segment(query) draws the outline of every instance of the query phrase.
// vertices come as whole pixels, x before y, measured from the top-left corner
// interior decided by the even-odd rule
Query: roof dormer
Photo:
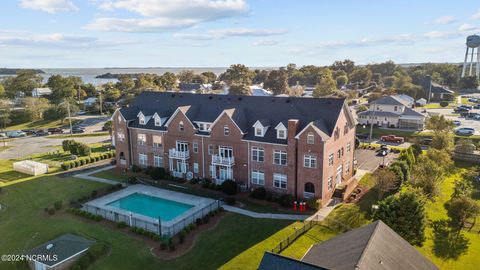
[[[143,114],[141,110],[137,115],[139,122],[139,124],[144,125],[146,125],[146,118],[144,114]]]
[[[154,121],[154,125],[157,126],[161,126],[164,121],[162,121],[162,119],[156,112],[153,116]]]
[[[283,123],[281,121],[275,128],[277,135],[277,139],[287,139],[287,129]]]
[[[253,126],[254,128],[254,135],[257,137],[264,137],[265,134],[269,126],[269,124],[268,120],[264,119],[260,120],[257,120]]]

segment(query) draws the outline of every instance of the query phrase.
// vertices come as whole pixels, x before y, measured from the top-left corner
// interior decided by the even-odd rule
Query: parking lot
[[[461,125],[456,127],[455,129],[460,128],[466,127],[475,129],[475,135],[480,135],[480,120],[471,119],[467,119],[463,117],[460,117],[460,115],[453,112],[453,109],[427,109],[428,113],[444,115],[447,119],[460,121]],[[469,112],[475,113],[479,113],[480,115],[480,109],[474,109]]]
[[[399,154],[390,152],[384,157],[378,154],[376,151],[367,149],[356,149],[355,152],[355,156],[357,163],[355,168],[358,170],[364,170],[372,172],[378,168],[378,166],[385,162],[385,164],[389,164],[393,161],[398,158]]]

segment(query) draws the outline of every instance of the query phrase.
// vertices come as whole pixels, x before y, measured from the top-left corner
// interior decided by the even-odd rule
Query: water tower
[[[479,50],[480,46],[480,36],[478,35],[471,35],[467,37],[466,42],[467,47],[464,62],[461,76],[462,78],[466,76],[474,76],[473,72],[474,58],[475,52],[477,56],[475,63],[476,63],[475,74],[477,78],[480,76],[480,54]],[[471,48],[471,55],[470,62],[468,62],[469,51]],[[468,64],[469,65],[470,65],[468,74],[466,74]]]

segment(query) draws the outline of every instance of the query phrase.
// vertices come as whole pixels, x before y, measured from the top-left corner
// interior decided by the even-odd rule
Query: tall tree
[[[117,84],[117,88],[121,90],[121,91],[125,93],[129,91],[135,87],[135,83],[133,79],[129,75],[125,74],[121,74],[119,78]]]
[[[244,65],[240,64],[234,64],[229,67],[221,76],[221,80],[225,81],[229,87],[230,93],[241,94],[251,94],[250,88],[249,88],[252,83],[252,80],[255,74],[249,68]]]
[[[19,92],[23,92],[26,96],[30,96],[33,89],[41,86],[42,77],[35,72],[37,71],[31,70],[20,70],[15,77],[9,77],[3,81],[5,92],[8,98],[13,98]]]
[[[331,69],[336,71],[340,70],[344,71],[347,75],[351,74],[355,69],[355,65],[354,61],[347,59],[346,59],[342,61],[335,61],[330,67]]]
[[[378,209],[374,212],[373,217],[374,220],[381,220],[385,223],[411,244],[421,246],[425,240],[425,235],[424,233],[426,220],[425,215],[424,203],[421,199],[421,195],[412,191],[406,191],[396,195],[389,196],[378,203]]]
[[[372,73],[368,68],[364,67],[356,67],[354,71],[351,74],[349,78],[352,83],[356,83],[363,87],[367,86],[371,81],[372,77]]]
[[[195,76],[195,74],[193,70],[182,70],[177,76],[180,82],[185,83],[192,83]]]
[[[205,71],[207,72],[202,72],[201,75],[205,77],[207,79],[207,83],[213,84],[216,80],[217,78],[216,74],[210,71]]]
[[[379,201],[380,200],[381,200],[385,194],[386,193],[397,188],[398,184],[397,177],[394,172],[388,169],[377,169],[373,175],[375,183],[375,187],[377,191]]]
[[[333,78],[332,73],[330,70],[325,68],[320,71],[319,77],[319,81],[315,88],[313,92],[313,96],[316,97],[321,97],[331,95],[335,92],[336,88],[336,82]]]
[[[80,77],[68,76],[70,77],[63,77],[60,75],[52,75],[48,80],[47,85],[52,91],[50,98],[57,104],[61,102],[66,98],[70,98],[77,97],[79,88],[82,84]]]
[[[269,75],[269,71],[267,70],[261,70],[257,69],[253,72],[255,72],[255,75],[252,82],[255,84],[258,84],[265,83]]]
[[[460,197],[455,197],[448,201],[445,205],[446,210],[449,217],[451,221],[453,226],[459,228],[463,228],[468,219],[472,218],[475,219],[479,215],[480,211],[480,207],[477,202],[473,199],[469,197],[465,196],[458,196]]]
[[[287,71],[283,69],[278,69],[280,70],[272,70],[269,74],[267,79],[264,84],[264,88],[268,89],[272,91],[274,95],[286,94],[288,89],[288,76]]]

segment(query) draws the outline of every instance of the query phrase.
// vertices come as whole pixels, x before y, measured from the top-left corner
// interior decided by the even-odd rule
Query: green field
[[[45,138],[56,139],[70,139],[86,137],[94,137],[105,136],[109,136],[109,133],[107,132],[96,132],[94,133],[89,133],[75,134],[69,135],[71,134],[54,135],[50,135]]]
[[[57,213],[52,216],[45,215],[43,208],[52,206],[55,201],[62,200],[66,206],[69,201],[91,193],[95,189],[104,188],[105,184],[69,178],[58,178],[54,176],[45,176],[33,181],[24,182],[3,188],[0,194],[0,203],[7,208],[0,211],[0,254],[17,254],[28,250],[63,233],[74,233],[106,242],[112,247],[111,253],[94,264],[90,269],[216,269],[239,254],[288,225],[290,221],[276,220],[254,219],[239,215],[228,213],[212,231],[202,233],[198,238],[193,248],[186,254],[178,258],[170,260],[164,260],[153,257],[145,244],[119,231],[102,226],[65,213]],[[13,269],[12,265],[0,263],[0,269]]]
[[[66,120],[62,121],[63,120],[39,120],[37,121],[24,123],[10,126],[9,126],[4,130],[14,130],[35,129],[45,129],[49,128],[62,127],[67,128],[69,124],[70,123]],[[77,124],[83,122],[80,120],[72,119],[72,124]]]

